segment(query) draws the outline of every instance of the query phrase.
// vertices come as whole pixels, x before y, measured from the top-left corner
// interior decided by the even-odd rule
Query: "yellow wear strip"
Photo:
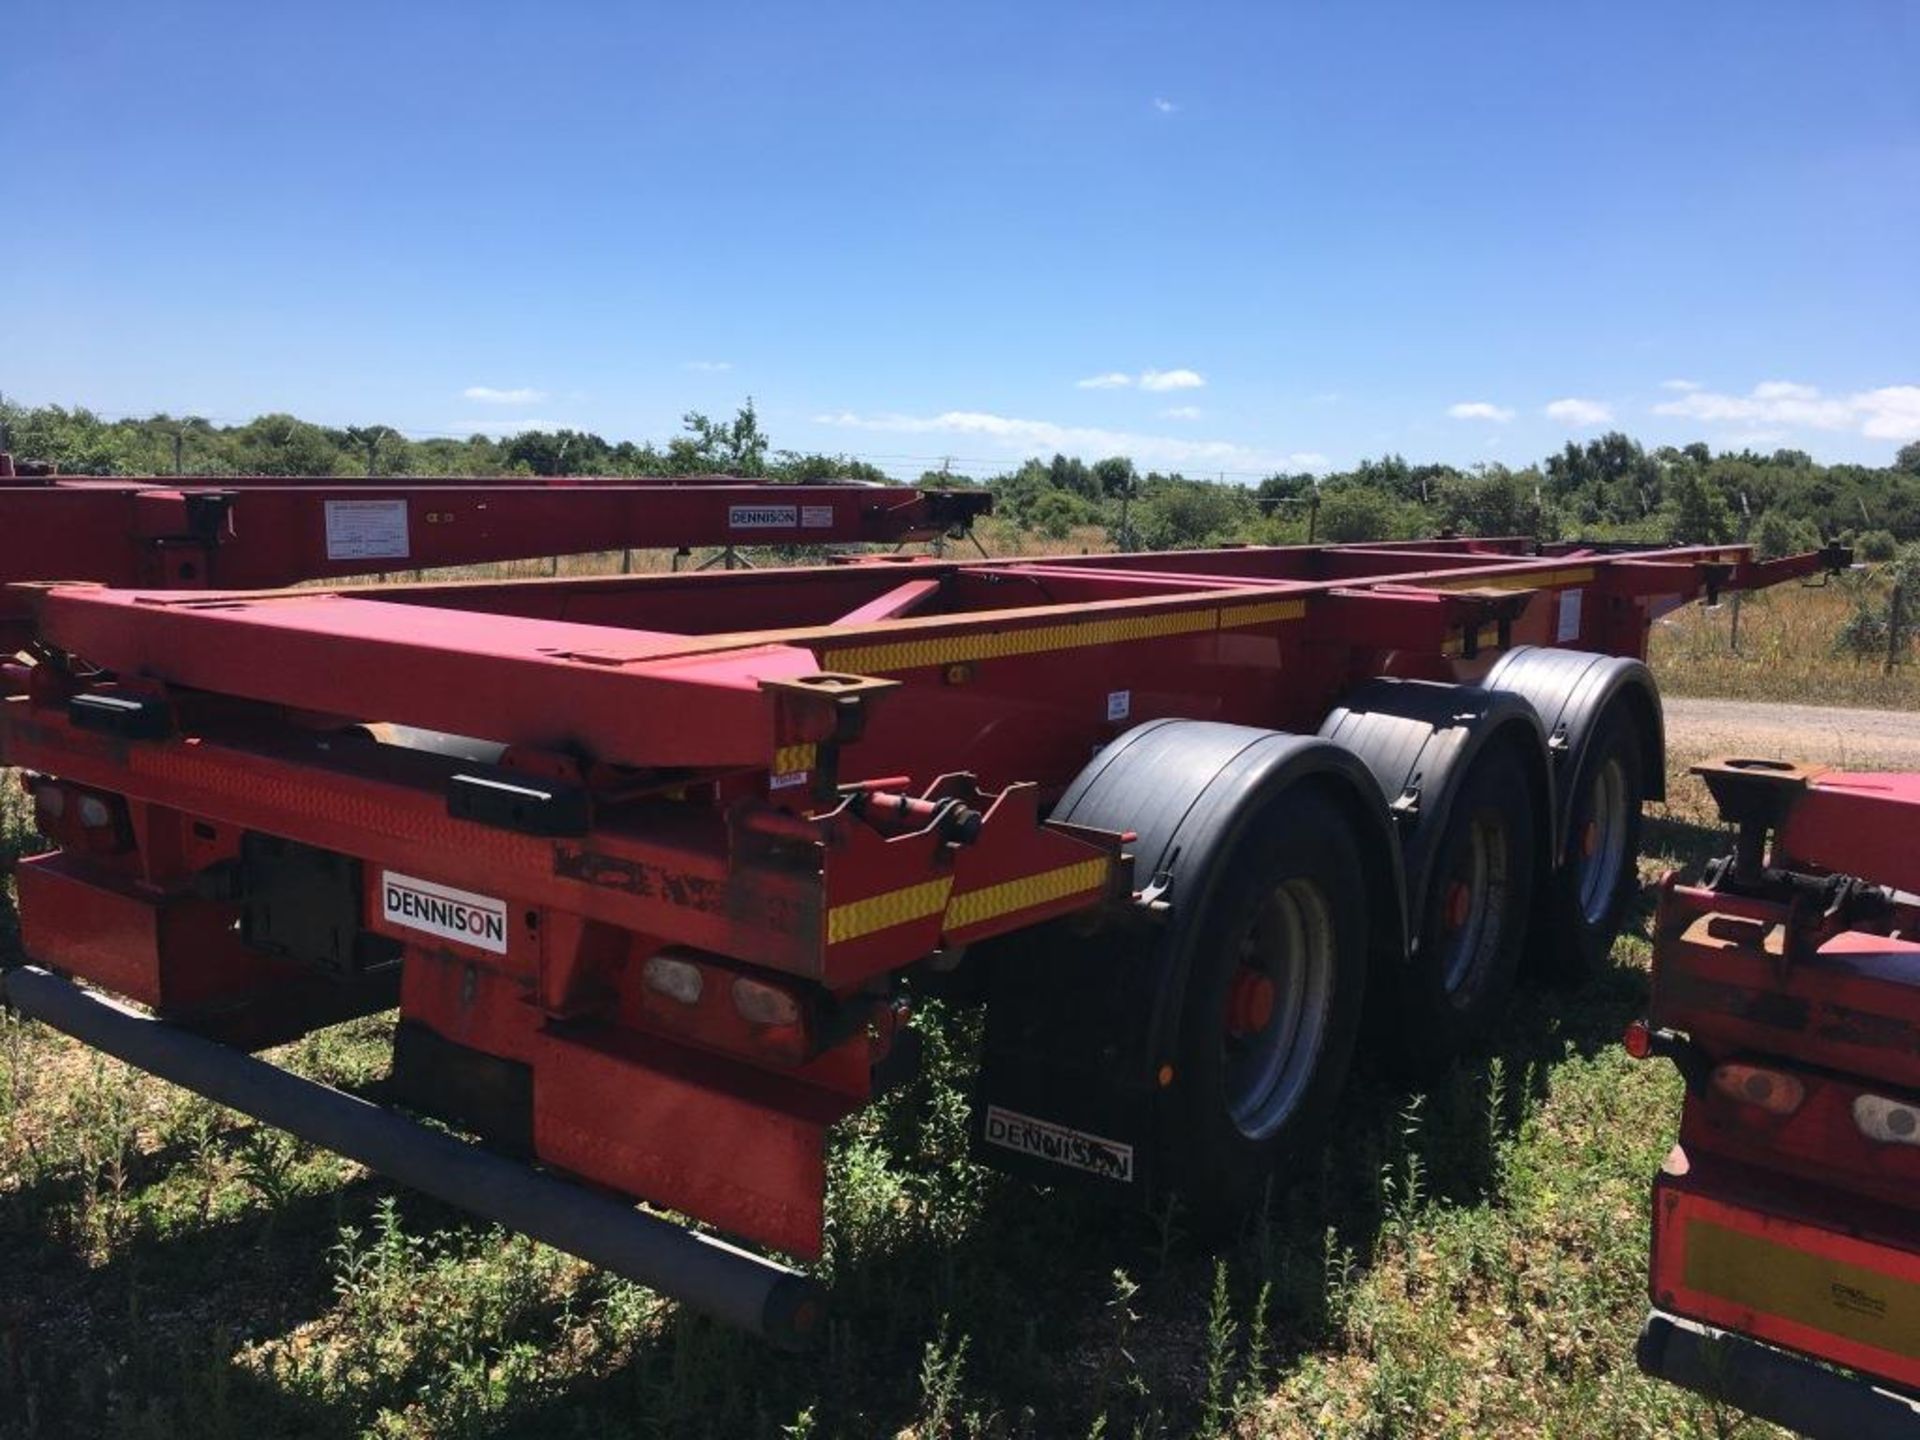
[[[1477,589],[1518,590],[1540,588],[1551,588],[1592,583],[1596,573],[1592,567],[1516,575],[1481,577],[1464,577],[1456,580],[1403,582],[1424,589],[1452,590]]]
[[[1106,858],[1095,858],[974,890],[953,897],[946,910],[944,930],[960,930],[1011,913],[1048,904],[1068,896],[1104,887],[1110,863]]]
[[[824,652],[823,669],[854,674],[870,674],[1043,653],[1297,619],[1305,613],[1305,604],[1299,599],[1050,625],[859,646]]]
[[[831,945],[857,939],[880,930],[926,918],[945,911],[953,879],[949,876],[893,890],[832,908],[827,915],[827,943]]]

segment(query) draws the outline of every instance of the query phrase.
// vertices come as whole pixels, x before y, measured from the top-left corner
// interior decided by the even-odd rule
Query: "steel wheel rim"
[[[1468,910],[1462,921],[1444,934],[1441,968],[1443,990],[1456,1005],[1465,1003],[1489,968],[1501,944],[1504,912],[1510,879],[1507,828],[1503,817],[1491,812],[1479,812],[1469,821],[1460,860],[1447,881],[1449,889],[1455,884],[1466,886]]]
[[[1579,898],[1582,915],[1589,925],[1601,925],[1606,921],[1619,886],[1625,860],[1627,829],[1627,782],[1624,768],[1617,757],[1609,757],[1598,769],[1589,787],[1586,833],[1581,836],[1578,866]]]
[[[1243,1136],[1260,1141],[1277,1132],[1295,1112],[1316,1069],[1328,1028],[1336,953],[1335,932],[1328,900],[1317,883],[1297,876],[1273,886],[1237,941],[1238,964],[1269,979],[1275,990],[1270,1016],[1261,1028],[1245,1035],[1226,1033],[1221,1046],[1228,1117]]]

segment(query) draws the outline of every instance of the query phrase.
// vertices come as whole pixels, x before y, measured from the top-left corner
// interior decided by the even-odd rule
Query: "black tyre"
[[[1552,975],[1576,981],[1604,967],[1638,885],[1638,856],[1643,804],[1647,793],[1644,755],[1624,708],[1616,702],[1602,718],[1584,757],[1571,794],[1563,851],[1554,877],[1545,943]]]
[[[1283,793],[1234,848],[1187,942],[1192,946],[1177,1047],[1177,1111],[1170,1143],[1176,1186],[1199,1229],[1216,1233],[1233,1228],[1261,1201],[1270,1182],[1300,1168],[1323,1141],[1350,1066],[1363,1008],[1368,949],[1368,916],[1363,894],[1361,857],[1346,817],[1311,788]]]
[[[1495,741],[1475,759],[1452,804],[1436,848],[1408,964],[1391,999],[1396,1022],[1395,1066],[1408,1073],[1431,1072],[1483,1038],[1500,1016],[1511,993],[1523,953],[1535,891],[1536,845],[1533,798],[1526,769],[1512,744]]]

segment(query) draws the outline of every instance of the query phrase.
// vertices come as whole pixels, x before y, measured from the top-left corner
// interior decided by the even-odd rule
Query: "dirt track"
[[[1781,704],[1755,701],[1665,697],[1664,706],[1670,758],[1689,761],[1711,754],[1737,754],[1800,760],[1844,768],[1887,769],[1920,769],[1920,713]]]

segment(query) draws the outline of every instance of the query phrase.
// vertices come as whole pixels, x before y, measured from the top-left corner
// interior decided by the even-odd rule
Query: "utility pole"
[[[172,435],[173,473],[177,476],[183,474],[183,450],[184,432],[177,428]]]

